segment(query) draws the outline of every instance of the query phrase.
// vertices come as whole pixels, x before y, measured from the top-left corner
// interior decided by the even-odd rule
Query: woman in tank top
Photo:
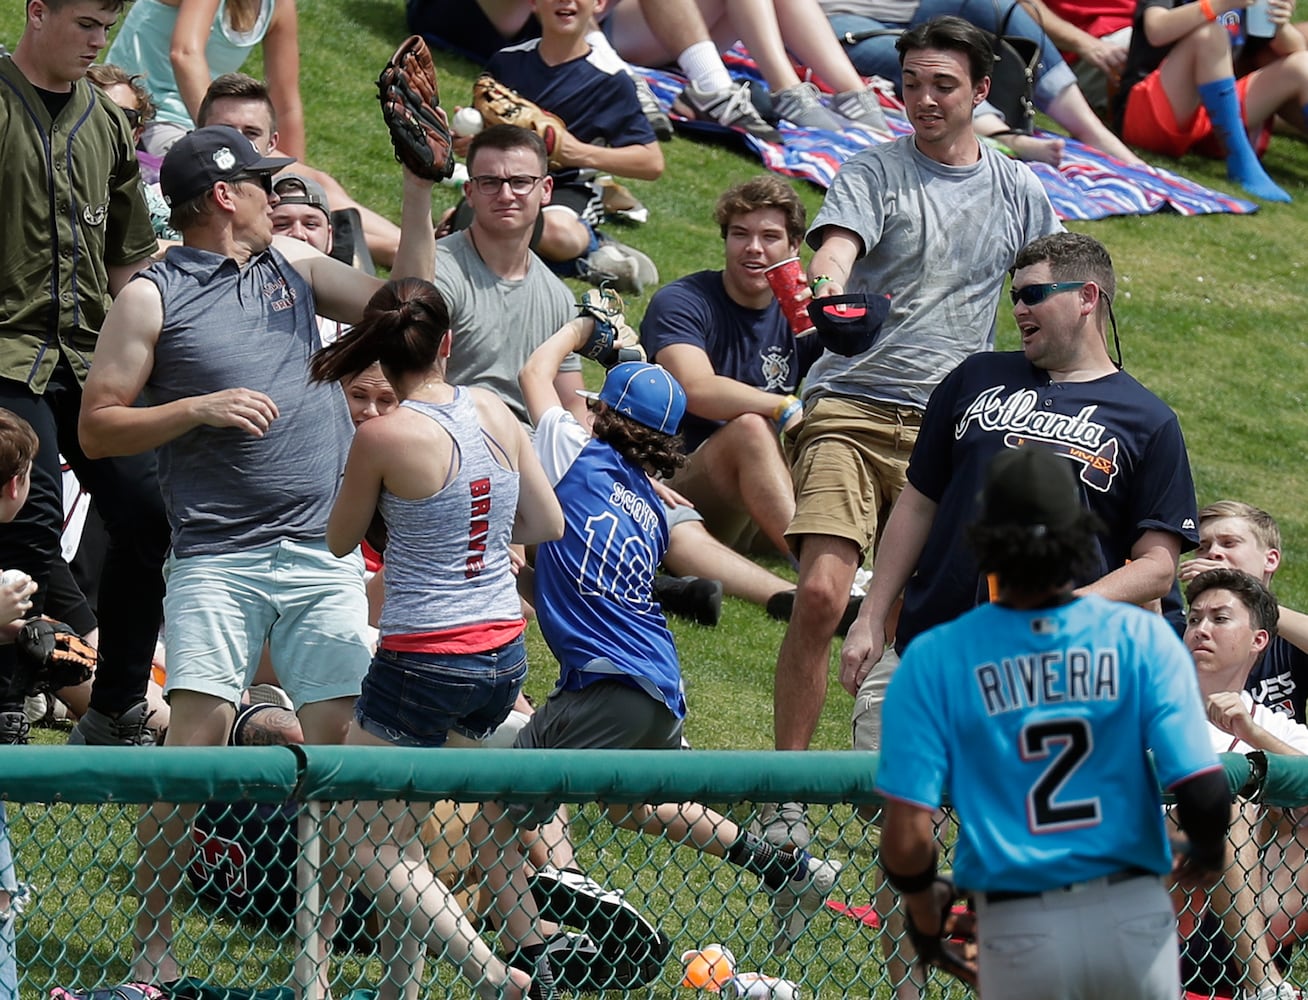
[[[509,542],[528,544],[560,537],[563,515],[522,426],[493,393],[448,384],[444,377],[452,341],[447,308],[429,281],[390,281],[371,300],[360,323],[314,357],[312,379],[329,382],[349,377],[378,362],[401,402],[393,411],[363,422],[357,429],[327,532],[328,545],[339,555],[354,550],[379,512],[387,527],[380,647],[365,679],[347,744],[417,747],[468,744],[490,733],[507,717],[525,678],[524,622],[509,556]],[[480,938],[428,866],[416,830],[427,812],[402,801],[359,804],[348,811],[346,841],[356,847],[347,869],[372,892],[395,932],[383,936],[387,972],[378,997],[414,999],[419,995],[424,951],[438,938],[482,997],[525,997],[530,976],[505,966]]]
[[[157,107],[157,119],[148,126],[141,141],[148,152],[162,156],[173,142],[194,128],[206,92],[213,78],[239,70],[254,47],[263,44],[263,72],[275,110],[279,150],[302,161],[305,155],[305,125],[299,83],[298,20],[295,0],[139,0],[131,6],[105,60],[142,77]]]

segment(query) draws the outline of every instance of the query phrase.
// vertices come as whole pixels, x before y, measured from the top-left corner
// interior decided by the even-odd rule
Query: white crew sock
[[[703,92],[723,91],[733,84],[716,46],[709,40],[704,40],[689,47],[678,56],[677,62],[682,71],[696,88]]]

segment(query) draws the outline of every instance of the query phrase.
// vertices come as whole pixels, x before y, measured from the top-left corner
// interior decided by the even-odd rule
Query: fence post
[[[295,913],[295,929],[298,948],[294,971],[296,996],[302,1000],[322,1000],[319,990],[321,968],[329,959],[324,950],[321,932],[323,904],[320,879],[323,832],[323,810],[320,802],[312,800],[301,803],[297,816],[297,837],[299,848],[297,855],[296,882],[298,901]]]

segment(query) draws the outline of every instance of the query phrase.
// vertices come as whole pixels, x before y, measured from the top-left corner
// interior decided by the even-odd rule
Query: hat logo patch
[[[223,146],[216,150],[212,155],[213,162],[220,170],[227,171],[232,169],[236,164],[236,159],[229,147]]]

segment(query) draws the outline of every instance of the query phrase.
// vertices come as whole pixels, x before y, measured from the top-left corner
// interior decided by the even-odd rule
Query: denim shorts
[[[378,650],[364,680],[355,713],[356,722],[367,732],[394,745],[413,747],[442,747],[452,730],[476,741],[488,736],[508,717],[525,679],[527,670],[525,639],[521,636],[495,650],[474,654],[421,653]]]

